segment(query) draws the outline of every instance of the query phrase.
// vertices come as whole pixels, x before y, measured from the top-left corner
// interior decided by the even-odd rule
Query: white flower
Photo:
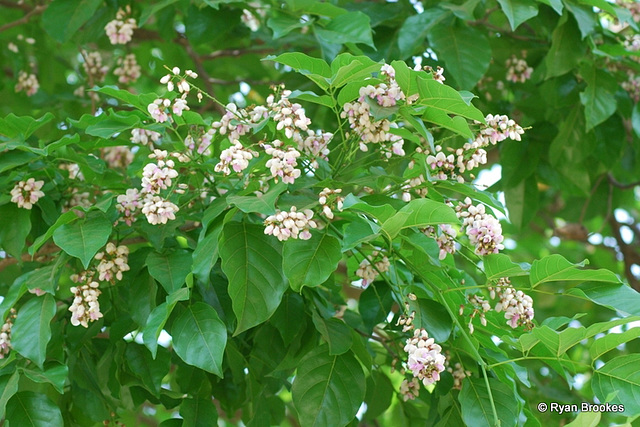
[[[265,227],[264,233],[268,235],[272,235],[276,237],[281,241],[289,240],[289,238],[307,240],[311,238],[310,229],[317,228],[316,222],[312,220],[313,212],[308,209],[302,212],[297,212],[296,206],[292,206],[289,212],[278,211],[275,215],[268,216],[264,223]]]
[[[134,29],[138,27],[135,19],[126,17],[131,13],[130,7],[126,6],[126,11],[119,9],[115,19],[109,22],[105,27],[105,32],[112,44],[127,44],[132,38]]]
[[[16,317],[16,311],[14,308],[10,308],[10,313],[5,322],[0,329],[0,359],[4,359],[12,349],[11,340],[11,334],[13,323]]]
[[[239,173],[246,169],[249,165],[249,161],[258,156],[258,153],[249,149],[244,148],[238,140],[235,140],[232,146],[222,151],[220,157],[220,162],[215,166],[214,170],[217,172],[222,172],[226,175],[231,174],[230,166],[234,172]]]
[[[130,269],[128,263],[127,265],[128,259],[129,249],[125,246],[122,245],[117,247],[113,243],[109,242],[106,247],[104,252],[98,252],[94,258],[101,261],[96,268],[99,275],[99,280],[113,283],[117,280],[122,280],[122,274]]]
[[[153,119],[160,123],[167,121],[169,118],[164,108],[170,105],[170,101],[166,99],[156,99],[154,102],[148,105],[147,109]]]
[[[175,204],[156,195],[147,194],[142,205],[142,212],[147,217],[147,221],[152,225],[165,224],[170,220],[175,220],[175,213],[179,211],[179,208]]]
[[[422,328],[414,330],[414,336],[406,341],[404,350],[408,355],[407,361],[405,365],[412,373],[414,377],[421,381],[426,386],[440,380],[440,372],[444,371],[446,360],[442,353],[442,348],[434,342],[433,338],[429,338],[426,330]]]
[[[292,184],[301,175],[301,171],[295,168],[297,165],[297,159],[301,154],[294,148],[290,146],[286,147],[286,151],[282,150],[283,142],[279,140],[274,140],[271,145],[264,144],[265,151],[267,154],[272,156],[272,158],[266,162],[266,167],[270,169],[271,174],[278,183],[278,178],[282,178],[282,182]]]
[[[181,117],[183,110],[188,110],[190,109],[187,104],[186,100],[182,98],[178,98],[174,100],[174,102],[172,108],[173,113]]]
[[[130,226],[135,220],[136,222],[135,213],[141,208],[140,195],[137,189],[127,189],[126,194],[117,196],[117,200],[116,209],[124,216],[120,219]]]
[[[37,92],[39,88],[39,84],[37,78],[34,74],[28,74],[24,71],[20,71],[18,77],[18,82],[15,87],[15,92],[24,91],[27,96],[32,96]]]
[[[534,317],[533,301],[531,297],[527,295],[521,290],[516,290],[511,284],[509,279],[505,277],[499,280],[495,289],[490,287],[491,297],[495,297],[497,291],[499,301],[495,307],[496,312],[500,312],[504,311],[504,316],[507,320],[507,324],[514,328],[518,326],[523,326],[530,330],[533,326],[532,321]]]
[[[44,193],[40,191],[44,184],[42,180],[37,181],[33,178],[30,178],[25,181],[21,181],[17,183],[11,191],[11,202],[16,203],[19,208],[32,209],[33,205],[41,198],[44,197]]]
[[[73,275],[71,278],[75,283],[83,283],[69,289],[74,295],[74,299],[68,310],[72,313],[71,322],[73,326],[81,325],[87,329],[88,323],[95,321],[103,317],[103,315],[100,311],[100,306],[98,298],[101,293],[98,282],[92,280],[92,276],[85,273],[78,275]]]
[[[160,133],[140,128],[136,128],[132,129],[130,141],[134,143],[139,143],[146,146],[153,147],[153,143],[158,141],[162,135]]]
[[[134,54],[128,54],[123,58],[118,58],[117,63],[117,67],[114,71],[114,75],[118,76],[118,82],[123,84],[127,84],[134,83],[141,75],[141,67],[137,64],[136,58]]]

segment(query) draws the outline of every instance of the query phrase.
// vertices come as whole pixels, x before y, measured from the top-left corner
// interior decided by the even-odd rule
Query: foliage
[[[634,3],[586,0],[367,2],[292,0],[278,2],[73,0],[44,1],[0,2],[3,69],[0,112],[0,316],[0,416],[13,425],[210,425],[217,420],[224,425],[503,425],[633,423],[640,414],[638,365],[640,307],[637,240],[640,109],[638,6]],[[625,406],[611,413],[540,412],[539,401],[564,405],[603,403]],[[501,170],[501,179],[488,188],[473,175],[487,164]]]

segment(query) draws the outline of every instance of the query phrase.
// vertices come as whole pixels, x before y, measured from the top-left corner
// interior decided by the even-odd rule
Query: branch
[[[39,5],[34,8],[21,18],[15,21],[6,24],[0,27],[0,33],[14,27],[21,25],[28,22],[32,17],[40,14],[44,12],[49,5]]]
[[[640,265],[640,255],[634,248],[634,247],[624,242],[621,233],[621,225],[615,218],[613,215],[609,219],[609,223],[612,229],[613,235],[617,241],[621,252],[623,256],[623,260],[625,265],[625,275],[632,288],[639,292],[640,292],[640,281],[634,275],[631,270],[631,267],[635,264]]]
[[[31,9],[32,8],[28,5],[23,3],[17,3],[14,1],[0,1],[0,6],[7,7],[7,8],[20,9],[28,13]]]
[[[209,54],[200,56],[200,60],[211,60],[222,57],[227,57],[231,56],[235,57],[244,55],[249,54],[258,54],[271,53],[276,50],[273,48],[257,48],[259,49],[251,48],[246,48],[240,49],[226,49],[215,51]]]
[[[621,183],[615,179],[611,173],[610,172],[607,176],[610,183],[614,186],[621,189],[631,189],[639,185],[640,185],[640,181],[638,181],[630,183]]]

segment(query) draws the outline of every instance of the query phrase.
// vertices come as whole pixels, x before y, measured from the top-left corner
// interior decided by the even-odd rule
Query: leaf
[[[441,193],[448,194],[453,192],[454,193],[470,197],[472,200],[476,200],[481,202],[488,206],[497,210],[506,215],[506,211],[502,203],[494,197],[494,195],[487,191],[481,191],[462,183],[451,181],[433,181],[434,189]]]
[[[564,6],[562,0],[537,0],[537,1],[548,5],[551,6],[558,15],[562,15],[563,8]]]
[[[275,203],[280,194],[287,190],[287,184],[281,182],[270,188],[265,194],[258,196],[254,195],[250,196],[229,196],[227,199],[227,203],[235,206],[242,211],[246,213],[260,213],[264,215],[271,215],[276,213]]]
[[[140,126],[141,121],[139,116],[132,114],[117,114],[112,112],[107,116],[99,116],[101,120],[89,126],[84,131],[89,135],[95,136],[107,139],[118,133]]]
[[[60,227],[65,224],[72,222],[79,217],[76,212],[76,208],[59,216],[55,223],[48,229],[46,233],[38,237],[32,245],[28,249],[29,254],[33,256],[37,251],[48,239],[52,237],[53,233]],[[83,208],[78,210],[83,211]]]
[[[17,393],[18,389],[18,384],[20,377],[19,373],[16,370],[13,374],[0,377],[0,419],[5,417],[5,411],[7,403],[11,398],[11,397]]]
[[[290,239],[286,241],[283,247],[283,272],[288,279],[291,287],[295,292],[300,292],[303,286],[314,287],[318,286],[325,282],[329,277],[337,268],[338,264],[342,257],[341,245],[338,239],[327,234],[314,233],[311,238],[307,240],[295,239]]]
[[[458,397],[461,407],[462,417],[466,425],[477,427],[491,427],[495,426],[494,417],[486,385],[484,379],[468,377],[463,380],[462,389]],[[497,416],[502,425],[507,426],[512,426],[516,424],[518,404],[513,392],[508,386],[490,377],[489,384],[495,405]]]
[[[288,287],[286,279],[282,271],[282,246],[275,237],[265,235],[262,226],[233,222],[225,224],[220,245],[220,255],[222,259],[222,269],[229,281],[229,294],[231,298],[233,310],[236,315],[238,322],[235,335],[240,333],[267,320],[279,306],[282,296]]]
[[[91,18],[102,3],[102,0],[66,0],[64,1],[56,1],[50,4],[43,13],[42,22],[42,26],[49,35],[57,41],[63,43],[67,41]]]
[[[317,37],[329,43],[339,44],[352,43],[361,43],[369,46],[375,48],[373,41],[370,22],[370,18],[362,12],[357,11],[342,14],[335,17],[323,28],[317,26],[315,32]]]
[[[350,351],[341,355],[330,356],[328,346],[323,345],[311,351],[300,361],[292,387],[292,397],[302,427],[319,426],[345,426],[353,419],[365,396],[365,378],[359,363]]]
[[[603,366],[599,369],[595,370],[591,381],[591,385],[595,395],[601,402],[614,403],[620,403],[624,405],[625,414],[637,414],[640,410],[640,371],[637,367],[640,362],[640,354],[627,354],[610,360]],[[613,393],[617,393],[612,402],[606,398]]]
[[[530,274],[530,281],[533,288],[543,283],[555,281],[603,282],[620,283],[620,279],[612,272],[604,269],[592,270],[581,270],[577,268],[584,266],[585,262],[578,264],[572,264],[562,256],[558,254],[554,254],[545,257],[532,263]]]
[[[581,295],[598,304],[618,311],[626,315],[640,315],[640,294],[627,285],[620,283],[584,283],[567,291],[566,294],[571,295]]]
[[[459,221],[453,209],[443,203],[428,199],[417,199],[410,202],[393,216],[384,222],[382,226],[382,231],[387,233],[391,238],[395,237],[402,229],[412,227],[423,227],[430,225],[449,223],[457,224]]]
[[[222,222],[213,227],[209,234],[200,239],[196,248],[193,253],[193,273],[195,277],[204,282],[208,280],[211,270],[219,258],[219,237],[222,230]]]
[[[0,221],[0,247],[15,258],[20,259],[28,235],[31,230],[31,222],[30,218],[31,210],[20,208],[14,203],[10,203],[0,207],[0,218],[4,219]]]
[[[448,312],[444,306],[438,302],[433,300],[421,298],[416,301],[410,301],[411,310],[416,310],[414,324],[419,328],[424,328],[435,341],[442,343],[447,341],[452,331],[453,325],[452,320]]]
[[[162,380],[169,371],[170,367],[170,358],[167,351],[161,352],[157,358],[152,359],[147,351],[140,345],[134,342],[127,345],[124,356],[131,371],[135,376],[139,378],[146,389],[156,396],[160,395]]]
[[[373,370],[367,380],[366,394],[364,400],[367,405],[367,412],[364,414],[366,419],[372,420],[384,413],[391,403],[392,398],[395,392],[395,389],[388,376],[379,371]]]
[[[182,287],[188,274],[192,271],[192,253],[185,250],[178,250],[168,254],[160,254],[156,252],[152,252],[147,256],[146,263],[149,270],[149,274],[161,284],[168,294],[172,293]]]
[[[508,277],[528,275],[530,273],[524,270],[520,265],[513,263],[507,255],[503,254],[491,254],[483,258],[483,266],[487,281],[492,281],[497,280],[503,277]]]
[[[178,301],[184,301],[189,299],[189,290],[186,288],[181,288],[166,296],[165,302],[155,307],[149,315],[145,326],[142,332],[144,345],[148,348],[154,358],[156,357],[159,336],[175,306]]]
[[[30,116],[17,116],[13,113],[8,114],[5,118],[0,118],[0,135],[25,141],[36,131],[52,120],[55,116],[51,112],[47,112],[46,114],[38,119],[36,119]]]
[[[395,214],[396,210],[389,204],[377,205],[371,205],[351,193],[345,196],[343,203],[343,210],[353,210],[366,213],[370,215],[381,223],[387,220]]]
[[[534,3],[528,0],[497,0],[508,19],[513,32],[518,26],[524,22],[538,15],[538,6]]]
[[[289,16],[285,14],[274,13],[267,21],[267,25],[273,32],[273,39],[277,39],[282,37],[286,35],[295,29],[304,27],[307,24],[300,19],[300,18]]]
[[[539,192],[535,176],[530,176],[517,184],[505,189],[505,200],[509,214],[509,219],[512,224],[519,229],[523,229],[527,225],[534,219],[538,212]]]
[[[565,1],[566,10],[570,11],[577,23],[581,33],[582,39],[594,33],[598,24],[597,15],[593,13],[593,8],[575,4],[570,0]]]
[[[302,53],[296,52],[288,52],[275,57],[272,55],[266,57],[262,60],[270,60],[289,66],[301,74],[306,76],[320,87],[326,90],[329,86],[328,80],[331,78],[331,70],[328,64],[323,60],[318,58],[314,58]]]
[[[426,111],[437,110],[448,115],[456,115],[481,122],[485,121],[483,113],[472,105],[470,105],[464,100],[459,92],[448,86],[433,80],[421,79],[417,81],[420,95],[420,105],[425,105],[429,107]]]
[[[218,415],[217,410],[211,398],[205,398],[198,396],[195,397],[183,399],[179,412],[183,419],[182,424],[183,427],[206,427],[214,425],[217,425]]]
[[[36,383],[50,383],[60,394],[64,394],[64,388],[69,372],[69,368],[65,365],[57,363],[49,366],[43,370],[24,368],[20,368],[21,373]]]
[[[287,97],[290,99],[298,99],[306,101],[325,106],[331,108],[335,106],[335,102],[331,96],[327,95],[318,95],[311,91],[305,91],[295,90]]]
[[[223,377],[222,361],[227,340],[227,334],[226,327],[219,317],[215,309],[203,302],[196,302],[184,310],[174,322],[170,332],[173,338],[173,346],[176,353],[183,361],[218,376]]]
[[[587,83],[587,87],[580,95],[580,99],[585,108],[584,112],[586,120],[586,131],[588,132],[596,126],[608,119],[616,111],[617,105],[615,97],[607,88],[613,83],[615,85],[614,79],[603,71],[598,70],[594,67],[583,67],[581,74],[584,79]]]
[[[95,255],[107,242],[112,230],[112,223],[103,213],[94,211],[70,224],[63,224],[53,232],[53,239],[55,243],[68,254],[80,259],[85,269],[87,268],[91,260]]]
[[[565,427],[597,427],[600,425],[601,413],[599,412],[579,412],[576,418],[570,423],[565,425]]]
[[[339,355],[345,353],[351,349],[353,342],[351,331],[353,330],[342,320],[335,318],[324,319],[314,311],[312,319],[315,326],[329,346],[329,355]]]
[[[40,427],[63,426],[63,420],[60,410],[46,395],[27,391],[16,393],[9,401],[6,410],[6,420],[13,425],[23,427]]]
[[[342,53],[331,62],[332,76],[330,83],[333,88],[338,88],[351,82],[358,81],[364,78],[366,80],[371,77],[372,73],[380,71],[381,63],[372,61],[369,57],[363,56],[354,56],[348,53]]]
[[[560,20],[557,27],[552,34],[552,44],[545,58],[545,62],[547,70],[547,78],[558,76],[562,75],[573,69],[584,56],[585,45],[581,41],[580,34],[573,20],[568,18],[569,15],[565,14]]]
[[[601,338],[595,340],[589,349],[590,357],[594,361],[606,353],[620,345],[627,342],[640,337],[640,327],[635,327],[621,333],[610,333]]]
[[[11,341],[13,349],[35,363],[42,369],[46,356],[46,348],[48,343],[51,338],[51,332],[50,323],[56,312],[56,304],[54,298],[49,294],[45,294],[44,296],[32,298],[21,307],[17,315],[12,331]]]
[[[443,18],[447,16],[447,12],[441,9],[434,8],[429,10],[429,13],[425,13],[409,16],[404,22],[400,28],[398,34],[398,45],[400,52],[400,57],[404,59],[409,57],[419,49],[424,47],[427,35],[432,26],[440,22]]]
[[[480,31],[462,24],[452,25],[448,22],[442,22],[432,28],[428,36],[434,50],[440,59],[444,60],[447,72],[454,78],[460,89],[471,90],[485,73],[488,69],[492,56],[491,48],[488,40],[484,33]]]

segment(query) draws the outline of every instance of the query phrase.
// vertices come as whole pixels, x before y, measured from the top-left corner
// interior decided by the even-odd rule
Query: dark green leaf
[[[342,256],[341,247],[340,243],[336,238],[326,234],[314,233],[309,240],[294,239],[290,239],[284,244],[283,251],[283,269],[285,276],[289,279],[290,287],[295,291],[299,293],[303,286],[313,287],[318,286],[325,282],[336,269]]]
[[[640,354],[628,354],[611,359],[603,366],[595,371],[591,383],[591,385],[596,396],[600,401],[614,404],[619,403],[624,405],[625,413],[632,414],[637,414],[640,410],[640,380],[640,370],[637,369],[640,362]],[[612,401],[606,398],[613,393],[615,396]]]
[[[511,28],[515,31],[519,25],[538,15],[538,8],[537,3],[526,0],[497,0],[510,23]]]
[[[149,316],[143,331],[143,341],[145,345],[150,351],[153,357],[155,358],[157,353],[158,339],[170,315],[178,301],[188,300],[189,296],[189,290],[186,288],[181,288],[166,297],[166,301],[153,309]]]
[[[30,368],[20,368],[21,372],[28,378],[35,382],[42,383],[50,383],[60,394],[64,394],[64,386],[67,381],[69,370],[67,366],[56,363],[46,367],[43,371],[36,368],[28,369]]]
[[[447,341],[451,333],[453,326],[452,320],[445,307],[436,301],[428,299],[420,298],[416,301],[410,301],[410,309],[416,312],[415,316],[414,325],[418,328],[424,328],[435,341],[442,343]]]
[[[191,272],[192,260],[192,253],[185,250],[179,250],[172,253],[163,255],[156,252],[151,252],[148,256],[146,262],[150,275],[158,281],[169,294],[179,289],[185,282],[187,275]]]
[[[23,427],[42,427],[63,426],[63,420],[60,410],[46,395],[27,391],[16,393],[9,401],[6,410],[6,419],[13,425]]]
[[[468,377],[463,380],[462,389],[458,397],[461,407],[462,417],[466,425],[477,427],[493,427],[495,424],[493,411],[486,384],[484,379]],[[513,392],[508,386],[490,377],[489,382],[498,420],[505,426],[512,426],[516,424],[517,416],[517,409],[518,405]]]
[[[55,243],[69,255],[79,258],[86,269],[91,260],[95,255],[107,242],[112,230],[112,223],[103,213],[94,211],[70,224],[63,224],[53,232],[53,239]]]
[[[0,221],[0,247],[13,257],[20,259],[22,251],[25,245],[26,239],[31,229],[31,223],[30,218],[31,210],[20,208],[14,203],[10,203],[0,207],[0,218],[5,219]]]
[[[25,357],[33,361],[38,366],[42,369],[46,356],[46,351],[47,345],[51,337],[51,330],[50,323],[56,312],[56,304],[54,299],[50,294],[45,294],[44,296],[32,298],[21,307],[19,311],[14,325],[12,329],[12,337],[11,341],[14,349]]]
[[[339,44],[352,43],[361,43],[369,46],[374,47],[370,22],[370,18],[362,12],[350,12],[334,17],[326,27],[322,28],[316,27],[316,35],[321,39],[329,43]]]
[[[183,419],[182,427],[208,427],[217,424],[218,415],[217,410],[211,398],[194,397],[192,398],[185,398],[180,406],[180,414]]]
[[[320,333],[329,346],[329,355],[337,355],[346,353],[352,346],[353,341],[352,340],[351,328],[344,323],[344,321],[334,318],[325,319],[316,313],[314,312],[312,319],[316,328]]]
[[[20,376],[16,370],[13,374],[0,377],[0,418],[4,418],[7,403],[11,398],[18,390],[18,384]]]
[[[575,67],[584,56],[584,44],[581,43],[580,33],[573,19],[568,19],[568,15],[564,14],[552,35],[552,45],[545,59],[545,63],[547,68],[547,78],[563,75]]]

